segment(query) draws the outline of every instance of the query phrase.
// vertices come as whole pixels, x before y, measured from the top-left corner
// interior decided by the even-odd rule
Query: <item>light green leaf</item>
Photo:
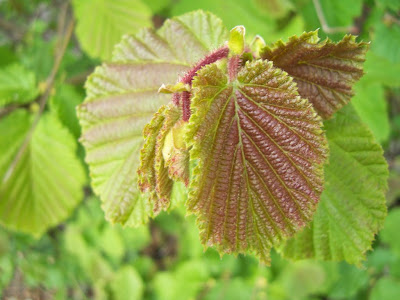
[[[192,175],[187,206],[189,212],[196,214],[199,226],[202,243],[208,246],[216,246],[220,253],[242,253],[253,252],[265,263],[269,263],[271,247],[277,245],[303,227],[311,220],[322,191],[323,183],[323,167],[326,157],[326,138],[321,128],[322,122],[312,107],[311,103],[299,96],[295,85],[290,77],[280,69],[274,68],[272,62],[261,60],[247,62],[240,70],[236,78],[229,80],[226,71],[219,68],[215,64],[208,65],[199,71],[193,82],[194,94],[191,105],[193,113],[189,121],[187,136],[188,146],[192,146],[190,153],[191,162],[197,163]]]
[[[14,103],[18,104],[22,104],[31,102],[38,95],[38,91],[36,85],[35,74],[29,71],[20,65],[16,64],[12,64],[0,69],[0,107],[3,106]]]
[[[384,89],[381,83],[368,81],[368,75],[360,80],[354,87],[355,95],[351,101],[355,109],[363,122],[370,128],[376,139],[380,143],[384,142],[389,138],[390,130],[387,102],[385,96]]]
[[[337,112],[331,120],[324,122],[330,150],[330,159],[325,168],[325,185],[317,211],[311,224],[287,243],[283,250],[284,256],[295,259],[311,258],[337,261],[344,260],[350,263],[359,265],[364,258],[366,251],[371,249],[371,244],[376,234],[382,227],[386,214],[385,194],[387,187],[388,172],[382,149],[374,140],[372,134],[361,121],[351,105],[348,105],[341,110]]]
[[[57,87],[55,95],[49,100],[50,109],[54,111],[58,116],[64,126],[68,128],[75,137],[78,138],[81,132],[78,120],[76,114],[76,108],[83,100],[83,95],[77,91],[77,90],[74,86],[65,84]]]
[[[153,281],[155,292],[157,296],[157,299],[168,300],[177,300],[196,299],[196,297],[201,290],[209,276],[207,266],[200,260],[188,260],[179,265],[174,272],[158,272]]]
[[[366,56],[365,69],[368,72],[366,78],[369,82],[374,83],[379,82],[386,86],[393,87],[400,86],[400,76],[398,76],[400,73],[400,63],[395,64],[389,61],[389,59],[384,56],[380,56],[373,52],[374,51],[369,51]]]
[[[83,197],[83,185],[85,181],[85,175],[83,167],[76,156],[76,142],[67,129],[63,127],[58,119],[52,114],[44,114],[33,132],[32,137],[19,159],[14,160],[32,124],[33,117],[23,110],[18,110],[0,120],[0,143],[1,147],[0,162],[0,223],[9,228],[29,233],[37,237],[49,228],[58,224],[67,218]]]
[[[343,262],[338,265],[339,273],[339,278],[335,282],[329,292],[329,299],[352,299],[359,291],[367,286],[369,278],[367,270],[358,268],[354,266]]]
[[[382,277],[384,278],[380,278],[372,289],[371,292],[370,300],[392,300],[398,298],[400,294],[400,280],[394,278],[388,277]]]
[[[135,36],[126,36],[115,49],[113,62],[101,66],[90,76],[86,84],[87,96],[83,104],[78,107],[78,115],[82,129],[81,140],[86,150],[86,160],[89,165],[93,189],[100,197],[108,220],[134,226],[144,223],[153,212],[147,196],[141,196],[137,188],[137,169],[139,165],[139,153],[144,141],[142,132],[145,125],[159,108],[171,100],[171,95],[157,93],[161,84],[176,83],[179,75],[186,71],[211,50],[215,49],[227,40],[227,32],[218,18],[211,14],[199,11],[166,21],[163,27],[156,32],[150,29],[143,30]]]
[[[126,299],[134,300],[138,300],[143,299],[144,285],[143,281],[138,273],[133,267],[129,266],[123,266],[114,276],[110,284],[111,290],[113,296],[112,299],[117,300],[128,300]]]
[[[214,13],[221,18],[224,23],[228,28],[232,28],[238,25],[242,25],[244,26],[249,37],[253,37],[257,34],[261,35],[266,41],[271,41],[268,37],[276,31],[276,26],[273,18],[267,13],[261,10],[255,5],[254,1],[233,0],[229,1],[223,0],[205,0],[199,1],[185,0],[181,0],[176,4],[174,5],[171,11],[172,15],[177,15],[198,9],[202,9]]]
[[[285,17],[285,14],[289,13],[290,10],[293,9],[293,5],[290,0],[252,0],[256,5],[256,7],[262,10],[266,13],[269,14],[275,18],[280,18]]]
[[[115,44],[120,41],[121,37],[125,34],[134,33],[143,27],[152,27],[150,8],[140,0],[73,0],[74,12],[77,20],[76,33],[82,47],[88,54],[94,57],[99,57],[104,60],[109,60],[112,54],[112,50]]]
[[[371,48],[372,51],[378,55],[385,58],[389,61],[394,64],[400,64],[400,53],[399,49],[400,39],[400,27],[397,23],[389,25],[387,25],[382,22],[377,22],[375,27],[374,38]]]
[[[140,157],[141,163],[138,169],[139,181],[139,187],[142,192],[149,192],[154,214],[158,214],[162,210],[167,210],[170,206],[170,201],[173,185],[173,181],[169,176],[169,171],[166,163],[167,159],[164,154],[164,150],[166,146],[166,139],[176,123],[181,117],[181,109],[171,102],[169,105],[165,105],[160,108],[149,123],[145,126],[144,130],[145,142],[140,153]]]
[[[400,241],[398,237],[398,231],[400,227],[400,208],[396,208],[392,210],[391,210],[385,222],[385,225],[382,231],[380,236],[383,242],[391,247],[392,251],[396,253],[400,256]]]
[[[240,55],[243,53],[245,45],[245,30],[244,26],[236,26],[230,31],[230,35],[228,43],[228,47],[229,47],[231,53],[236,55]]]

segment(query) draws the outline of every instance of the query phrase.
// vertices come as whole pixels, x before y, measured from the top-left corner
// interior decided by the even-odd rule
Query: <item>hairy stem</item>
[[[185,75],[180,81],[180,82],[191,85],[194,77],[201,68],[207,65],[215,62],[219,60],[227,57],[229,53],[229,49],[226,45],[222,47],[207,55],[196,64],[192,69],[188,71]],[[182,118],[186,123],[189,119],[191,114],[190,107],[190,101],[191,93],[185,91],[180,94],[176,93],[172,96],[172,100],[175,105],[179,106],[181,102],[182,108],[182,114],[183,116]]]

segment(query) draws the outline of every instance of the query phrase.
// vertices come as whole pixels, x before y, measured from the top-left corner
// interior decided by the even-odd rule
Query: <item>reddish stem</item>
[[[183,92],[182,93],[182,117],[183,121],[187,122],[189,119],[191,114],[190,105],[190,99],[191,95],[189,92],[185,91]]]
[[[181,94],[177,93],[174,93],[172,96],[172,102],[177,106],[179,106],[181,97]]]
[[[228,56],[229,52],[229,48],[226,46],[224,46],[207,55],[196,64],[192,69],[188,71],[180,81],[182,83],[191,85],[194,77],[199,70],[203,67],[207,65],[215,62],[219,60]],[[174,104],[178,106],[182,100],[182,119],[187,122],[189,119],[191,114],[190,105],[190,101],[191,93],[186,91],[185,91],[180,94],[176,93],[172,96],[172,100]]]
[[[241,59],[239,55],[235,55],[230,58],[228,62],[228,70],[229,80],[232,81],[237,77],[237,74],[241,63]]]
[[[228,56],[229,52],[229,48],[226,46],[224,46],[207,55],[202,59],[190,70],[189,70],[181,80],[181,82],[185,83],[186,84],[191,84],[193,79],[197,72],[198,71],[203,67],[207,65],[215,62],[219,60]]]

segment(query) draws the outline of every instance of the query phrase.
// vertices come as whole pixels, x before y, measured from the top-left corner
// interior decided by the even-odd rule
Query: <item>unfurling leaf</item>
[[[180,181],[184,182],[186,186],[189,184],[189,151],[187,147],[184,138],[184,134],[186,127],[187,122],[180,120],[174,126],[169,132],[166,137],[165,142],[163,149],[163,155],[165,163],[168,168],[169,177],[176,181]]]
[[[366,251],[370,249],[375,235],[383,225],[386,214],[385,194],[387,187],[388,170],[381,146],[375,142],[371,133],[361,121],[352,106],[348,105],[337,113],[331,120],[325,122],[326,134],[329,142],[330,154],[329,163],[325,167],[325,186],[317,211],[311,224],[287,243],[283,250],[284,256],[295,259],[313,258],[323,260],[332,260],[337,261],[344,260],[349,263],[358,264],[365,258]]]
[[[143,144],[143,127],[151,120],[151,116],[163,105],[171,101],[171,95],[161,94],[157,92],[162,84],[175,83],[180,75],[184,75],[186,71],[209,52],[221,46],[227,39],[228,33],[218,18],[211,14],[198,11],[166,21],[158,31],[147,29],[141,31],[135,36],[126,36],[120,44],[116,46],[112,62],[104,64],[96,69],[86,83],[87,96],[83,104],[78,107],[78,115],[82,129],[81,140],[86,150],[86,160],[90,169],[93,190],[100,196],[106,217],[110,221],[135,226],[147,221],[148,217],[152,215],[154,201],[149,201],[147,196],[141,196],[137,186],[137,169],[139,165],[139,151]],[[160,187],[158,193],[164,192]]]
[[[166,138],[174,126],[181,117],[181,111],[174,104],[170,103],[169,105],[162,106],[154,116],[150,123],[144,128],[144,134],[146,138],[145,143],[142,148],[140,158],[141,164],[138,170],[139,180],[139,186],[142,192],[150,192],[150,200],[154,206],[154,213],[158,214],[162,210],[169,209],[171,192],[172,192],[173,180],[169,178],[169,174],[164,153]]]
[[[246,64],[232,81],[228,81],[228,75],[214,64],[204,67],[195,78],[193,83],[194,95],[192,101],[193,114],[189,122],[187,136],[188,146],[192,146],[191,159],[196,164],[191,181],[188,203],[189,211],[197,214],[203,244],[215,245],[220,252],[232,253],[255,252],[263,262],[269,263],[269,250],[287,237],[292,235],[311,220],[323,188],[323,166],[327,153],[327,143],[321,127],[322,123],[309,102],[299,96],[295,85],[287,74],[279,69],[273,67],[271,62],[257,60]]]
[[[318,33],[314,31],[315,32],[303,33],[300,37],[292,36],[286,44],[279,40],[273,47],[265,47],[260,54],[261,58],[273,61],[275,67],[281,68],[293,77],[298,87],[299,94],[310,101],[319,115],[326,119],[330,118],[335,112],[348,103],[353,95],[352,86],[360,79],[363,74],[362,67],[369,44],[363,42],[359,43],[355,43],[355,37],[350,35],[345,36],[342,41],[335,43],[328,40],[319,43]]]
[[[230,35],[228,43],[228,46],[232,54],[237,55],[239,55],[243,53],[245,45],[245,30],[244,26],[237,26],[230,31]]]

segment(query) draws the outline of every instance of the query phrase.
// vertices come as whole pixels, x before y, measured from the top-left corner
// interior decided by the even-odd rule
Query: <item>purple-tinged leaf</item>
[[[360,79],[363,74],[363,65],[369,44],[364,42],[358,43],[355,40],[355,36],[347,35],[338,43],[334,43],[329,40],[319,41],[317,31],[312,32],[304,33],[300,37],[295,36],[291,37],[287,43],[279,41],[271,47],[267,47],[263,48],[260,54],[261,58],[273,61],[274,66],[282,69],[292,76],[297,84],[299,93],[303,97],[309,99],[320,116],[328,120],[335,112],[348,103],[353,95],[352,85]]]
[[[247,63],[239,71],[236,78],[230,81],[227,72],[220,69],[214,64],[204,67],[198,74],[193,82],[194,94],[192,102],[193,113],[189,121],[187,136],[188,146],[192,146],[191,159],[196,165],[193,171],[188,202],[188,210],[197,215],[203,244],[215,245],[220,252],[237,253],[254,252],[265,264],[270,262],[269,252],[271,248],[292,235],[311,220],[323,188],[323,168],[327,155],[327,143],[322,128],[322,121],[308,101],[299,96],[295,85],[286,73],[272,66],[272,62],[259,60]]]
[[[142,130],[157,110],[171,100],[171,95],[159,94],[158,90],[162,84],[173,84],[208,53],[222,46],[228,35],[220,20],[212,14],[198,11],[169,20],[157,31],[145,29],[134,36],[125,36],[122,42],[115,48],[112,61],[97,68],[86,83],[87,97],[84,102],[78,109],[78,114],[82,128],[81,140],[86,150],[86,160],[89,166],[94,191],[101,199],[106,218],[110,221],[135,226],[147,221],[148,217],[153,215],[153,202],[149,201],[147,196],[141,196],[137,186],[137,169],[139,165],[139,152],[143,144]],[[160,186],[158,193],[163,190]]]

